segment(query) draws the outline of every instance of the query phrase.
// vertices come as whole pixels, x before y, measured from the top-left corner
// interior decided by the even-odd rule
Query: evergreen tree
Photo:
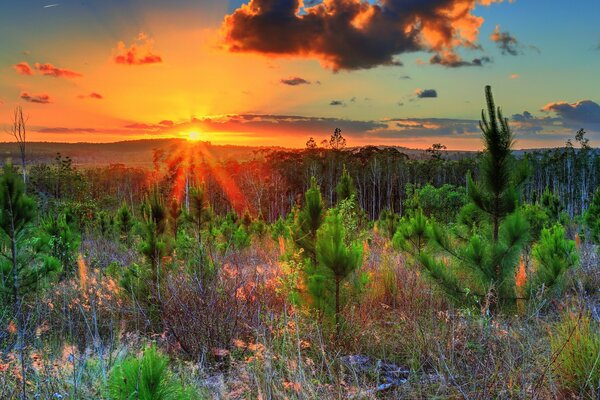
[[[566,271],[576,265],[579,259],[574,241],[566,239],[565,230],[561,225],[557,224],[550,228],[547,228],[542,231],[540,241],[533,246],[532,252],[536,265],[535,276],[530,282],[530,289],[535,290],[543,285],[547,289],[556,289],[558,292],[562,286],[562,281]]]
[[[17,174],[12,165],[5,165],[0,180],[0,247],[2,254],[0,261],[0,288],[3,295],[9,297],[4,300],[4,304],[12,304],[14,317],[16,321],[17,335],[16,351],[20,359],[22,379],[21,399],[27,398],[26,387],[27,376],[25,351],[26,347],[25,340],[24,299],[26,295],[36,291],[40,284],[51,277],[55,273],[60,270],[60,264],[56,259],[48,255],[48,243],[43,236],[36,238],[33,224],[36,207],[35,201],[25,194],[23,180]]]
[[[183,211],[180,202],[176,199],[172,199],[169,205],[169,223],[172,230],[173,237],[177,237],[178,232],[179,228],[179,220],[181,215]]]
[[[143,205],[142,210],[142,214],[144,219],[143,230],[143,240],[141,246],[141,251],[146,257],[151,270],[152,281],[156,289],[159,290],[161,277],[161,260],[167,253],[167,248],[168,244],[166,235],[167,217],[165,208],[157,192],[155,190]]]
[[[590,238],[593,243],[600,244],[600,187],[595,192],[591,203],[589,207],[584,215],[584,219],[585,225],[589,231],[590,235]]]
[[[323,222],[326,210],[322,198],[320,190],[314,177],[312,177],[310,187],[305,194],[305,203],[302,209],[297,212],[296,224],[296,228],[293,233],[293,239],[297,246],[303,249],[306,256],[314,263],[316,260],[316,244],[317,232]]]
[[[483,131],[484,147],[484,154],[479,166],[480,172],[480,180],[476,184],[469,175],[468,181],[469,195],[474,204],[489,215],[492,223],[493,241],[497,242],[499,238],[499,230],[502,220],[516,209],[517,199],[516,185],[522,182],[523,176],[515,173],[516,164],[512,154],[512,148],[514,141],[514,136],[508,125],[508,119],[503,117],[500,107],[496,109],[490,85],[485,88],[488,117],[483,110],[479,128]]]
[[[540,200],[540,203],[550,219],[555,222],[559,221],[562,208],[559,198],[547,187],[544,191]]]
[[[204,187],[200,186],[201,187],[193,187],[190,191],[190,216],[196,227],[197,235],[200,244],[202,241],[202,231],[207,223],[210,221],[210,208]]]
[[[392,239],[397,230],[401,220],[400,216],[390,210],[386,209],[381,212],[377,225],[378,230],[387,238]]]
[[[340,315],[342,307],[340,290],[342,285],[347,278],[361,266],[363,250],[359,243],[346,244],[346,234],[341,217],[336,212],[328,217],[322,227],[319,229],[316,250],[319,270],[309,278],[313,289],[312,293],[320,297],[328,296],[333,292],[334,311],[335,315],[336,334],[339,338],[340,328]]]
[[[413,215],[408,218],[404,218],[401,220],[396,232],[393,237],[393,243],[394,247],[407,253],[415,257],[419,257],[426,245],[428,240],[428,222],[422,211],[419,208]]]
[[[116,218],[116,222],[121,240],[124,240],[125,244],[129,246],[131,242],[131,230],[133,229],[134,223],[133,217],[126,203],[124,201],[123,203],[117,212]]]
[[[44,234],[48,235],[49,243],[49,254],[58,260],[60,263],[63,274],[69,274],[73,271],[76,260],[76,255],[80,242],[80,237],[70,224],[67,223],[67,218],[65,214],[62,214],[57,217],[51,217],[44,220],[42,228]]]
[[[340,179],[336,187],[337,199],[338,203],[344,200],[349,199],[356,195],[356,190],[353,179],[348,172],[345,165],[344,165],[342,174]]]
[[[429,254],[421,254],[420,261],[434,278],[441,280],[447,288],[455,292],[464,292],[465,285],[470,293],[474,293],[482,297],[492,294],[488,304],[493,310],[501,299],[515,299],[514,275],[521,253],[529,239],[529,227],[526,219],[517,211],[519,187],[527,175],[527,166],[516,162],[511,153],[513,142],[513,135],[500,109],[496,109],[490,86],[486,87],[487,115],[483,111],[480,126],[483,134],[485,150],[480,162],[478,183],[468,176],[468,194],[472,203],[466,206],[461,214],[461,220],[466,222],[470,221],[473,225],[455,229],[455,236],[434,224],[430,230],[430,236],[435,244],[445,253],[450,255],[457,261],[450,269],[445,260],[437,260]],[[481,213],[487,218],[481,219]]]
[[[329,143],[330,148],[334,150],[342,150],[346,145],[346,139],[343,137],[341,129],[337,128],[335,128],[334,133],[331,135]]]

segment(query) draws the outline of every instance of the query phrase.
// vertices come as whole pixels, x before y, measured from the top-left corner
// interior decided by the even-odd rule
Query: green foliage
[[[316,260],[316,244],[317,232],[323,222],[325,214],[325,207],[322,199],[320,190],[314,177],[311,180],[311,185],[305,194],[305,203],[302,209],[297,213],[297,217],[295,223],[295,228],[293,231],[293,239],[297,246],[304,250],[305,255],[311,259],[315,264]]]
[[[274,240],[278,240],[280,236],[286,239],[291,237],[290,229],[287,221],[280,217],[271,226],[271,238]]]
[[[345,242],[346,236],[342,218],[338,214],[334,213],[327,217],[323,226],[319,229],[316,250],[318,266],[309,277],[309,291],[319,306],[334,303],[336,330],[339,334],[340,324],[340,313],[342,308],[341,287],[345,280],[361,266],[363,254],[362,246],[356,242],[348,244]]]
[[[485,151],[479,166],[480,172],[480,179],[476,184],[469,175],[468,180],[468,193],[473,203],[481,210],[489,214],[492,224],[494,241],[498,241],[499,228],[501,221],[516,209],[518,197],[517,186],[524,180],[524,173],[517,165],[512,154],[512,148],[514,140],[513,134],[508,125],[508,119],[504,118],[500,108],[496,109],[490,86],[486,86],[487,115],[482,110],[482,119],[479,124],[483,134]]]
[[[531,238],[534,242],[539,241],[542,230],[549,225],[551,220],[547,210],[538,204],[525,204],[521,206],[520,211],[523,216],[527,221],[529,225]]]
[[[99,235],[104,238],[113,238],[115,230],[115,221],[112,215],[105,211],[100,211],[97,215],[97,219],[96,223]]]
[[[404,204],[406,210],[411,211],[415,211],[421,209],[426,216],[442,223],[449,223],[454,221],[456,214],[468,203],[468,198],[464,187],[459,187],[447,184],[437,188],[428,183],[425,186],[418,188],[413,185],[407,185],[407,198]]]
[[[572,313],[566,313],[556,325],[551,336],[551,346],[552,354],[557,354],[557,358],[554,364],[554,373],[563,389],[574,397],[587,398],[596,398],[600,391],[598,385],[600,381],[600,333],[598,323],[588,315],[584,314],[577,315]]]
[[[397,230],[401,220],[401,216],[387,209],[382,211],[377,222],[377,227],[379,231],[387,238],[392,239]]]
[[[196,228],[196,231],[199,241],[201,241],[202,235],[202,231],[211,220],[211,216],[210,205],[203,186],[191,188],[189,194],[190,205],[189,214]]]
[[[60,262],[63,273],[67,274],[71,274],[74,270],[76,259],[76,254],[81,240],[79,235],[67,221],[67,214],[62,214],[57,217],[49,217],[44,220],[42,225],[43,233],[49,236],[49,254],[55,258]]]
[[[559,199],[548,187],[544,191],[540,200],[540,204],[548,216],[553,222],[558,222],[560,218],[562,210],[563,210]]]
[[[341,218],[346,231],[346,241],[360,240],[363,241],[367,239],[366,230],[368,224],[368,220],[366,215],[358,203],[354,194],[351,195],[351,196],[339,202],[334,210]]]
[[[120,239],[124,241],[126,245],[129,245],[131,240],[131,232],[133,228],[134,224],[134,220],[132,215],[130,211],[125,202],[123,203],[117,212],[116,219],[116,223],[120,238]]]
[[[472,203],[462,208],[459,220],[464,226],[455,228],[453,238],[442,228],[434,224],[430,231],[432,242],[444,253],[453,256],[454,263],[438,261],[431,255],[420,256],[421,262],[433,277],[440,280],[450,291],[467,292],[483,297],[490,291],[494,292],[490,306],[495,307],[499,300],[515,298],[514,276],[521,253],[530,239],[529,226],[526,218],[521,215],[517,208],[519,198],[518,189],[528,173],[527,163],[517,163],[512,155],[513,135],[508,125],[508,120],[503,117],[500,108],[496,109],[490,87],[486,87],[487,115],[483,111],[480,126],[483,133],[485,149],[479,167],[479,179],[477,183],[469,176],[468,181],[468,193]]]
[[[201,397],[191,388],[185,388],[181,382],[176,379],[168,369],[169,358],[158,351],[152,346],[144,350],[142,357],[129,356],[112,368],[109,381],[109,393],[112,400],[176,400],[197,399]]]
[[[46,235],[36,234],[33,224],[36,207],[35,201],[25,194],[23,181],[11,165],[7,164],[3,167],[3,172],[0,178],[0,247],[3,257],[0,258],[0,287],[4,294],[10,294],[15,302],[24,295],[36,290],[38,286],[60,270],[60,264],[58,260],[50,255],[50,238]]]
[[[590,238],[593,243],[600,244],[600,187],[595,192],[591,203],[584,215],[584,221],[586,226],[590,233]]]
[[[154,192],[142,206],[142,213],[144,222],[142,226],[142,242],[140,248],[141,252],[146,258],[148,264],[152,271],[152,281],[157,288],[161,279],[161,269],[160,260],[168,253],[169,247],[169,239],[166,234],[167,220],[167,216],[165,208],[157,192]]]
[[[409,217],[405,217],[401,220],[396,232],[393,237],[392,242],[395,248],[405,252],[417,258],[421,254],[427,243],[428,237],[428,221],[421,209],[419,209]]]
[[[240,250],[249,247],[251,243],[251,236],[248,232],[248,229],[244,225],[240,225],[235,231],[233,235],[233,244],[235,249]]]
[[[531,283],[531,290],[535,290],[543,285],[547,289],[556,288],[560,290],[565,272],[577,264],[579,258],[574,241],[566,238],[565,230],[562,226],[557,224],[550,228],[543,229],[540,240],[534,246],[532,250],[533,257],[536,263],[536,267],[535,276]]]
[[[356,189],[352,178],[344,165],[342,174],[340,179],[336,187],[337,200],[339,204],[339,202],[349,199],[356,194]]]

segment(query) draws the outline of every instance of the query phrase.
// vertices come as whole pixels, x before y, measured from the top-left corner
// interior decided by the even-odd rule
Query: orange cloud
[[[55,67],[54,65],[47,63],[43,64],[39,63],[35,63],[35,68],[43,75],[48,76],[52,76],[58,78],[69,78],[67,79],[82,77],[82,74],[71,70]]]
[[[154,42],[144,34],[140,33],[134,43],[128,48],[125,43],[121,41],[118,43],[114,60],[117,64],[130,65],[140,65],[158,63],[162,63],[162,57],[154,53],[153,50]]]
[[[30,65],[26,62],[21,62],[13,66],[16,72],[22,75],[26,75],[29,76],[33,75],[34,72]]]
[[[335,71],[373,68],[380,65],[399,65],[395,57],[408,52],[425,51],[436,53],[430,62],[451,67],[474,65],[479,66],[488,60],[476,59],[471,62],[462,60],[455,50],[460,47],[479,49],[478,40],[480,27],[485,19],[472,13],[477,5],[490,5],[503,0],[423,0],[417,1],[395,0],[380,0],[374,4],[365,0],[325,0],[317,5],[306,7],[302,0],[277,1],[269,0],[252,0],[225,17],[223,24],[225,45],[231,52],[250,52],[271,55],[310,57],[319,59],[324,66]]]
[[[23,92],[20,94],[20,98],[28,102],[35,103],[43,104],[47,104],[51,102],[50,100],[50,96],[47,94],[40,94],[34,95],[30,94],[27,92]]]

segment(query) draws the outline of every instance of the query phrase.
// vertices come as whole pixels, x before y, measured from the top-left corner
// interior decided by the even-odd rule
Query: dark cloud
[[[306,85],[311,84],[311,82],[307,80],[300,77],[292,77],[285,79],[281,79],[280,83],[291,86]]]
[[[333,100],[328,104],[331,106],[345,106],[345,102],[341,100]]]
[[[40,94],[34,95],[30,94],[27,92],[23,92],[20,94],[20,98],[28,102],[35,103],[43,104],[47,104],[51,102],[50,100],[50,96],[47,94]]]
[[[73,133],[97,133],[98,131],[97,129],[91,128],[72,128],[58,127],[54,127],[52,128],[41,128],[37,130],[36,131],[36,132],[45,133],[54,133],[58,134]]]
[[[600,129],[600,105],[593,101],[589,100],[582,100],[575,103],[557,102],[547,104],[542,110],[548,112],[553,112],[563,119],[565,124],[574,128],[592,128]]]
[[[479,58],[475,58],[471,61],[464,60],[459,57],[449,56],[444,58],[439,55],[434,55],[430,60],[430,64],[437,64],[442,65],[449,68],[468,67],[468,66],[479,67],[492,62],[491,58],[486,56]]]
[[[434,89],[427,89],[423,90],[417,90],[416,92],[416,96],[419,98],[437,98],[438,96],[438,94],[436,90]]]
[[[511,119],[518,122],[524,122],[529,121],[534,119],[533,115],[528,111],[525,111],[521,114],[514,114]]]
[[[490,38],[498,47],[503,55],[510,55],[515,56],[523,54],[522,46],[516,37],[512,35],[507,31],[501,31],[499,25],[497,25],[494,30],[490,37]]]
[[[154,53],[153,48],[154,42],[144,34],[140,33],[136,41],[129,47],[122,41],[118,43],[116,51],[115,50],[114,60],[117,64],[130,65],[139,65],[161,63],[163,61],[161,56]]]
[[[60,68],[48,63],[42,64],[36,62],[35,67],[41,75],[50,76],[57,78],[69,78],[67,79],[82,77],[82,74],[68,69]]]
[[[91,93],[86,95],[79,95],[78,98],[81,99],[85,99],[89,98],[90,99],[101,100],[104,98],[101,94],[94,92]]]
[[[458,47],[478,49],[478,35],[483,19],[472,14],[476,4],[489,5],[503,0],[380,0],[376,2],[361,0],[330,0],[302,5],[301,0],[251,0],[248,4],[242,5],[224,19],[223,28],[227,48],[234,52],[252,52],[271,55],[310,57],[319,59],[324,66],[335,71],[346,70],[367,69],[382,65],[402,65],[395,57],[408,52],[425,51],[434,53],[438,56],[432,59],[437,64],[454,67],[476,65],[483,63],[463,61],[456,51]]]
[[[456,119],[420,118],[401,118],[388,120],[388,129],[377,132],[377,135],[384,138],[396,138],[400,139],[405,138],[434,137],[474,137],[480,134],[480,132],[477,121],[470,120]]]

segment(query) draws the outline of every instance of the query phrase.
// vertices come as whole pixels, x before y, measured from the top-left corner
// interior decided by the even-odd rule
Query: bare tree
[[[11,127],[9,133],[14,137],[18,144],[20,153],[22,170],[22,175],[24,184],[26,185],[26,127],[27,118],[24,116],[22,107],[20,106],[15,107],[15,108]]]

